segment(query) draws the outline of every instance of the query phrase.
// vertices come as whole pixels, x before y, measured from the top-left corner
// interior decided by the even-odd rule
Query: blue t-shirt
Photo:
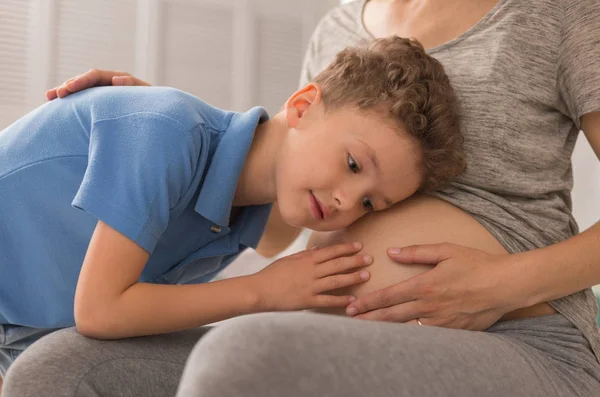
[[[139,281],[168,284],[206,282],[246,247],[256,247],[269,215],[270,205],[243,207],[231,225],[229,221],[235,189],[257,125],[268,118],[263,108],[254,108],[244,114],[217,109],[188,94],[175,89],[162,87],[108,87],[90,89],[63,99],[48,102],[19,120],[0,133],[0,324],[13,324],[44,328],[74,326],[74,293],[85,254],[98,218],[135,242],[151,255]]]

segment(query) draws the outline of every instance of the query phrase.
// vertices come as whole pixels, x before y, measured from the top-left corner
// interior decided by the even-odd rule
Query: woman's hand
[[[362,283],[369,279],[370,273],[364,270],[356,270],[372,264],[372,256],[357,253],[363,248],[361,243],[346,243],[326,247],[321,249],[315,248],[303,251],[277,260],[253,276],[255,288],[258,293],[260,311],[287,311],[308,309],[344,307],[355,300],[353,296],[336,296],[326,292]]]
[[[87,72],[74,77],[66,81],[61,85],[51,89],[46,92],[46,99],[51,100],[59,97],[62,98],[76,92],[89,88],[97,86],[106,86],[110,85],[119,86],[150,86],[150,84],[133,76],[126,72],[92,69]]]
[[[510,289],[516,275],[510,273],[511,255],[492,255],[476,249],[445,243],[405,247],[401,249],[393,248],[388,249],[388,256],[394,261],[404,264],[431,264],[437,267],[402,282],[384,289],[373,292],[358,299],[347,307],[347,314],[362,319],[398,322],[406,322],[417,319],[424,325],[428,325],[473,330],[486,330],[505,314],[519,307],[511,304],[516,300],[516,291]]]

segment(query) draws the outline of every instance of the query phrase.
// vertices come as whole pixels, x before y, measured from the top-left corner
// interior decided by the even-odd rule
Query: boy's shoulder
[[[149,87],[99,87],[86,90],[73,96],[78,106],[82,106],[89,110],[92,122],[135,115],[136,117],[147,118],[159,117],[169,119],[184,129],[192,129],[200,124],[209,126],[214,129],[219,129],[230,120],[232,112],[227,111],[214,107],[195,96],[186,92],[170,87],[153,86]]]

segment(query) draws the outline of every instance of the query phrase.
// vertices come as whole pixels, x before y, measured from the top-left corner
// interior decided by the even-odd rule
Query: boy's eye
[[[364,197],[363,200],[363,207],[368,211],[374,211],[374,207],[372,202],[368,197]]]
[[[356,173],[360,172],[360,167],[357,162],[356,162],[352,156],[353,155],[348,155],[348,167],[350,170],[352,172],[356,174]]]

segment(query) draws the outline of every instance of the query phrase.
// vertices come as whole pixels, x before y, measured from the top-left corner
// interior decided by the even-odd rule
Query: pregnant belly
[[[427,196],[416,196],[385,211],[369,214],[347,228],[333,232],[313,232],[308,244],[309,248],[314,245],[324,246],[347,241],[361,241],[364,245],[364,252],[373,255],[374,261],[368,269],[372,275],[368,281],[360,285],[342,290],[335,290],[336,294],[352,294],[358,297],[363,296],[373,291],[398,283],[432,268],[427,265],[404,265],[394,262],[387,257],[386,251],[387,247],[399,247],[416,244],[426,244],[448,242],[481,250],[493,254],[508,254],[504,248],[480,223],[463,211],[439,199]],[[505,319],[554,314],[555,310],[547,302],[506,314]],[[343,309],[326,312],[343,315]]]

